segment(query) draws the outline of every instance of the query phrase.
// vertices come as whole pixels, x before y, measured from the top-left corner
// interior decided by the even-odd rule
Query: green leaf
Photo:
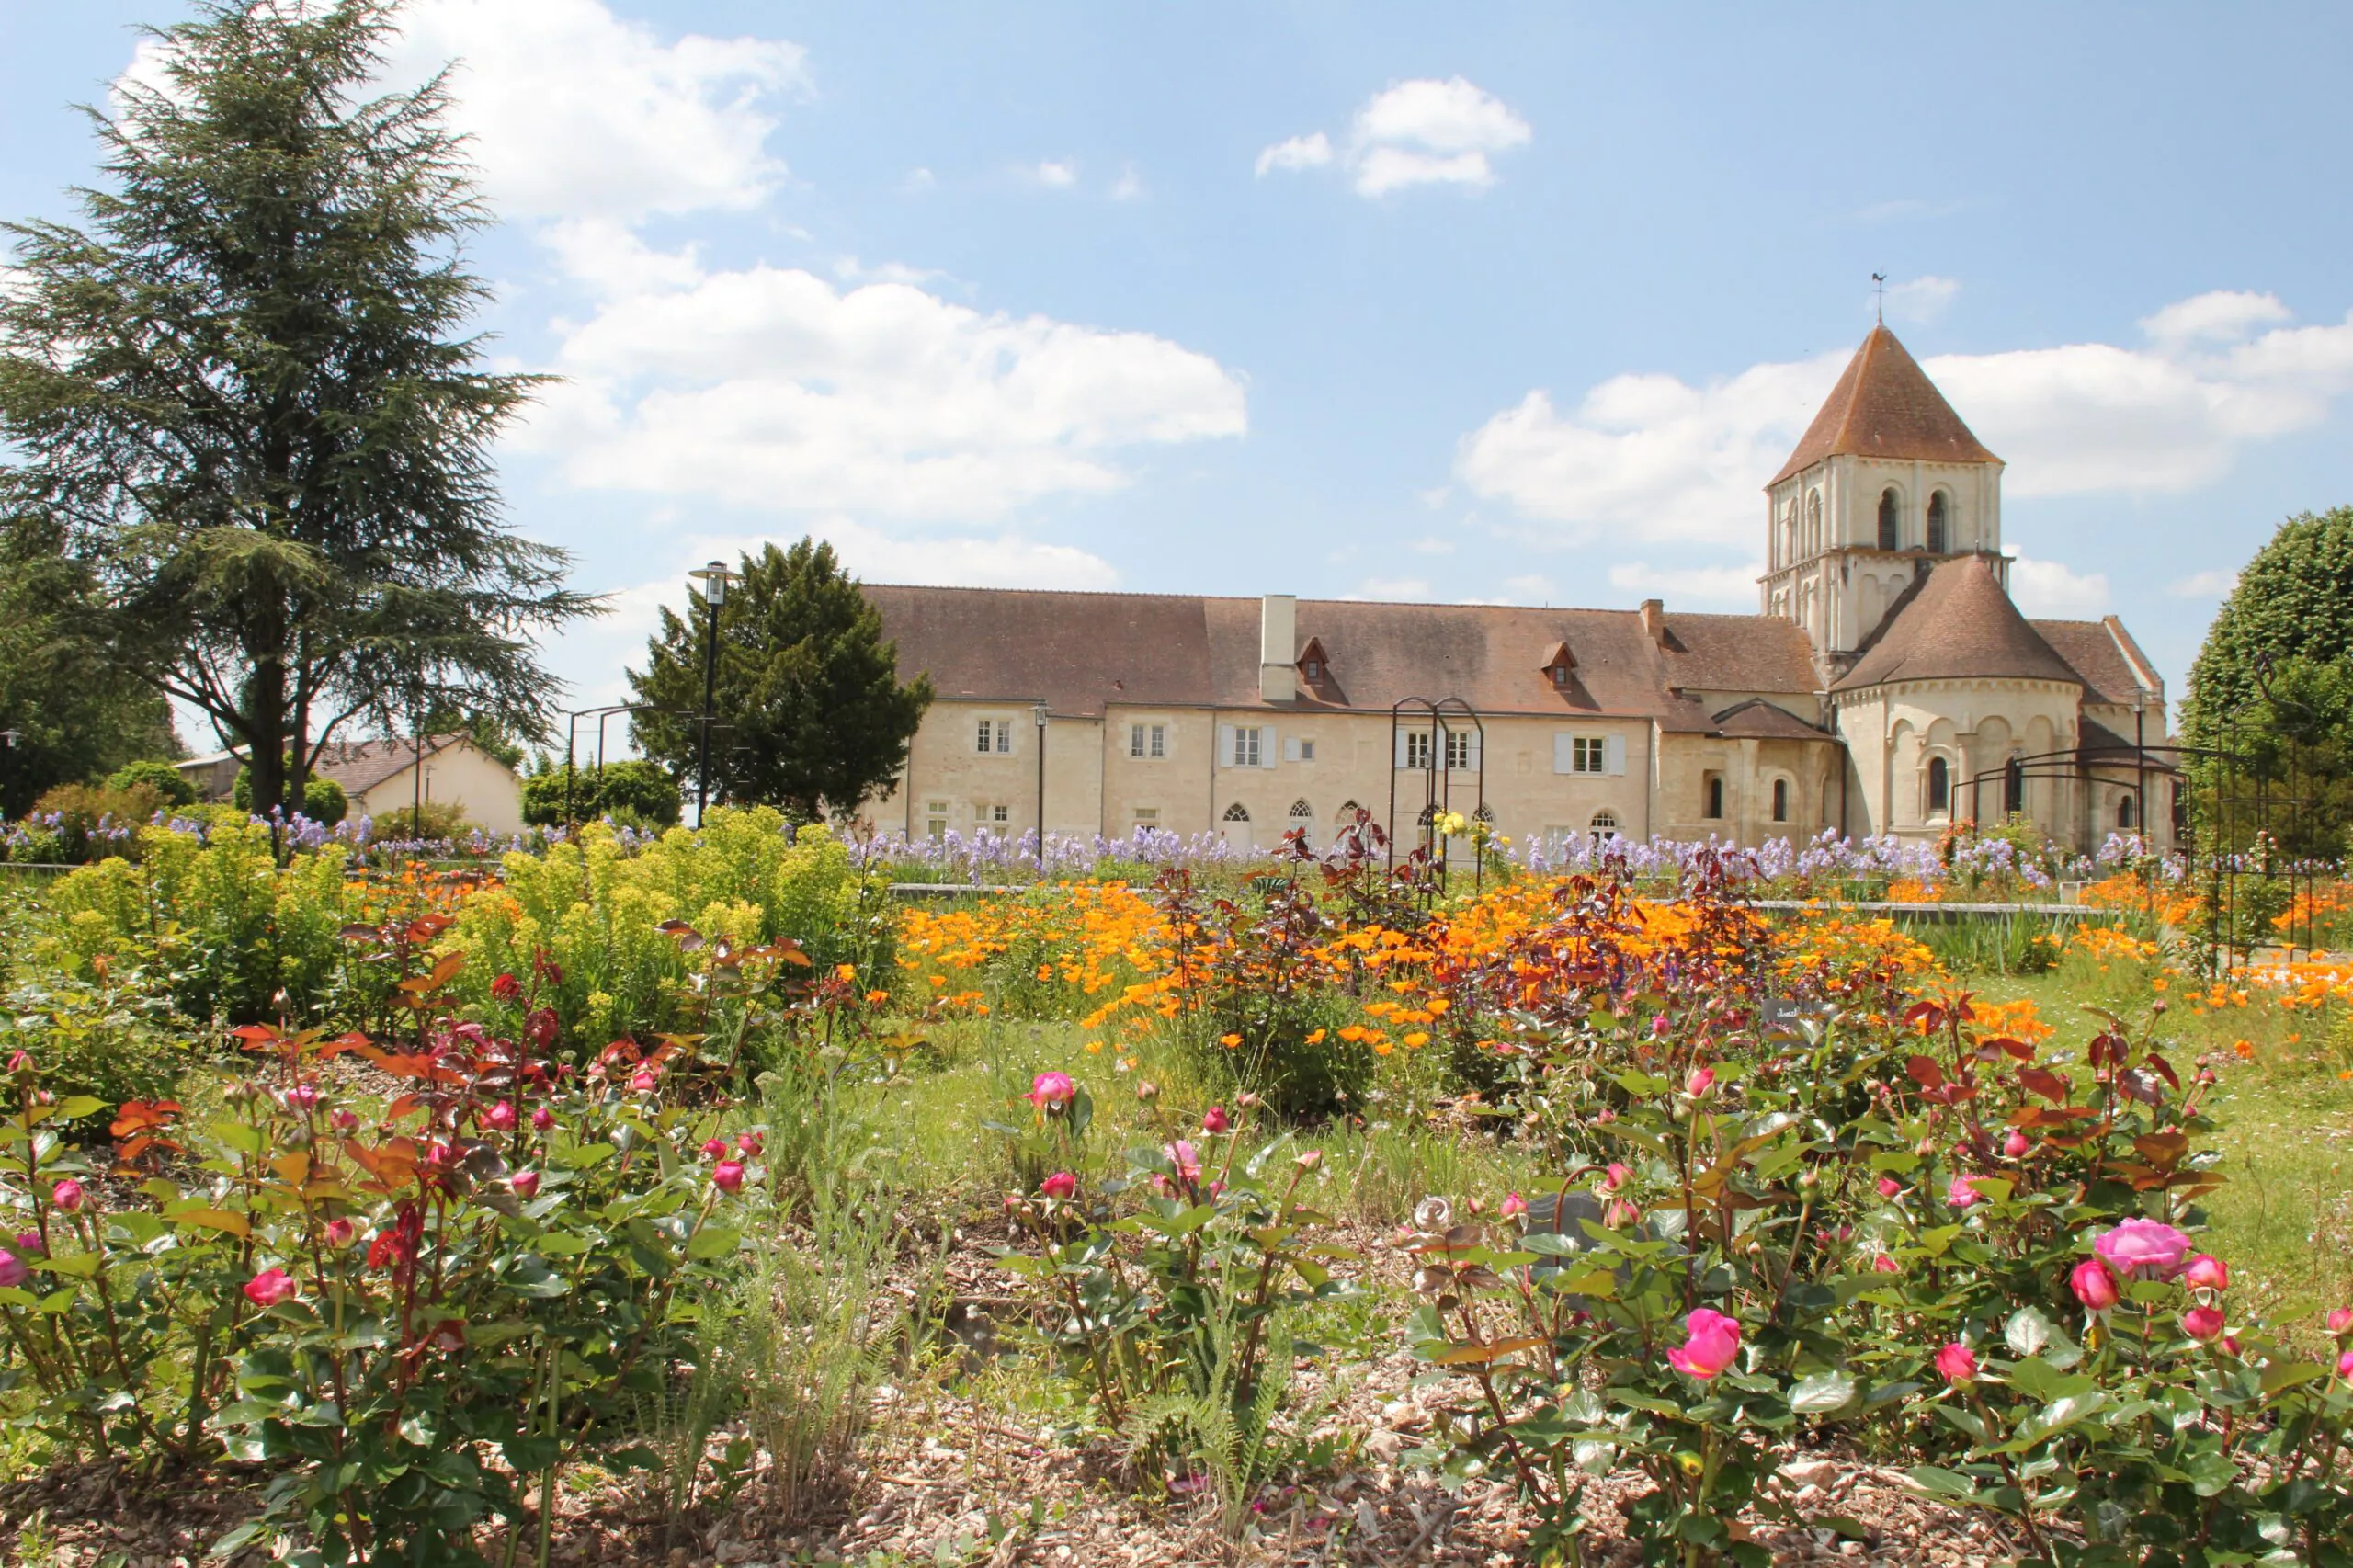
[[[1977,1495],[1976,1484],[1969,1477],[1955,1471],[1933,1466],[1920,1465],[1908,1471],[1908,1478],[1914,1486],[1933,1496],[1958,1501],[1972,1501]]]
[[[736,1250],[742,1240],[741,1231],[722,1226],[706,1225],[695,1233],[686,1248],[686,1256],[692,1260],[708,1260]]]
[[[1803,1415],[1826,1415],[1846,1409],[1856,1403],[1858,1386],[1855,1378],[1847,1372],[1835,1370],[1816,1374],[1799,1381],[1789,1391],[1789,1404],[1792,1411]]]
[[[104,1108],[106,1103],[95,1096],[83,1095],[71,1096],[55,1104],[54,1115],[62,1119],[77,1120],[93,1115]]]
[[[2020,1358],[2037,1357],[2052,1341],[2053,1330],[2049,1319],[2039,1309],[2029,1306],[2019,1310],[2009,1318],[2005,1330],[2006,1341],[2015,1355]]]

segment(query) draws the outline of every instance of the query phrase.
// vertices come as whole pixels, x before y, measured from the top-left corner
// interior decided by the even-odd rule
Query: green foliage
[[[933,695],[926,676],[904,686],[897,680],[895,645],[882,640],[881,617],[824,543],[803,540],[786,553],[771,545],[741,560],[742,577],[730,590],[719,615],[719,658],[714,703],[721,725],[711,744],[711,785],[715,800],[775,804],[801,819],[848,815],[903,772],[913,736]],[[690,608],[691,625],[665,608],[644,669],[629,673],[636,699],[654,710],[631,716],[638,748],[680,779],[695,778],[699,747],[709,612],[699,605]]]
[[[114,771],[106,780],[107,790],[122,792],[141,786],[153,790],[165,807],[181,807],[196,804],[198,790],[171,762],[150,758],[129,763]]]
[[[585,826],[576,841],[505,858],[505,885],[468,899],[448,940],[470,958],[465,985],[483,1001],[493,975],[549,973],[542,994],[570,1039],[586,1044],[698,1026],[705,1017],[705,994],[696,979],[709,946],[723,942],[739,950],[790,940],[821,974],[847,962],[870,983],[891,979],[891,921],[881,885],[853,868],[847,848],[822,826],[790,831],[779,812],[760,808],[715,810],[702,831],[676,828],[632,853],[601,825]],[[693,930],[697,946],[689,947],[660,927],[674,920]]]
[[[305,779],[301,814],[313,821],[330,825],[340,823],[348,812],[347,797],[341,785],[331,779],[314,776]],[[255,796],[251,767],[241,766],[233,782],[231,803],[241,811],[252,812]]]
[[[82,640],[75,630],[90,587],[88,573],[62,557],[52,534],[29,519],[15,527],[7,524],[4,471],[0,471],[0,730],[17,731],[16,744],[0,750],[0,816],[19,816],[43,793],[56,786],[100,778],[135,759],[176,750],[167,700],[116,661]]]
[[[648,759],[631,758],[607,763],[602,768],[585,767],[567,771],[542,756],[540,767],[523,780],[523,817],[528,824],[556,825],[567,822],[567,789],[571,817],[591,822],[610,814],[618,824],[662,829],[679,824],[683,801],[677,782],[661,765]]]
[[[25,548],[58,554],[85,582],[69,625],[85,662],[131,670],[199,709],[256,760],[256,809],[284,803],[285,757],[345,716],[456,704],[530,733],[540,725],[546,685],[532,635],[590,610],[590,602],[559,586],[565,557],[501,526],[490,444],[529,392],[530,379],[484,372],[469,323],[485,290],[462,267],[460,242],[484,222],[438,76],[415,91],[367,98],[394,25],[392,0],[302,6],[203,0],[192,18],[157,34],[165,82],[121,85],[119,113],[90,117],[104,159],[104,186],[79,193],[84,227],[39,221],[11,225],[18,281],[0,300],[0,437],[22,460],[0,477],[0,512]]]
[[[0,1062],[23,1052],[40,1068],[44,1085],[62,1098],[95,1097],[108,1115],[123,1099],[162,1097],[174,1092],[188,1054],[184,1035],[151,965],[106,963],[90,974],[29,964],[7,992],[0,1021]]]

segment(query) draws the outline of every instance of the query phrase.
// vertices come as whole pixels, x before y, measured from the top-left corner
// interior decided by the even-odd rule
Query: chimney
[[[1297,699],[1296,596],[1271,594],[1262,596],[1259,687],[1266,701],[1290,703]]]
[[[1665,631],[1663,599],[1652,598],[1642,602],[1639,612],[1643,631],[1654,643],[1663,643]]]

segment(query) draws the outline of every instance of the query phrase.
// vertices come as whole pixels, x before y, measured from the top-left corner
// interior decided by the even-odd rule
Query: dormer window
[[[1328,656],[1318,638],[1311,637],[1300,653],[1296,666],[1302,681],[1312,686],[1322,683],[1328,676]]]
[[[1571,684],[1575,661],[1566,642],[1560,642],[1547,655],[1543,664],[1540,666],[1550,684],[1556,689],[1566,689]]]
[[[1572,672],[1567,665],[1554,665],[1548,667],[1547,673],[1552,684],[1557,687],[1565,687],[1570,682]]]
[[[1311,682],[1319,681],[1323,676],[1324,667],[1321,660],[1308,659],[1302,661],[1301,667],[1302,677]]]

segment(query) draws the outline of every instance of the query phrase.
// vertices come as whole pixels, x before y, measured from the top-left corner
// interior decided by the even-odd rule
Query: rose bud
[[[1040,1184],[1040,1192],[1047,1197],[1059,1199],[1068,1199],[1074,1197],[1077,1188],[1077,1179],[1074,1174],[1068,1171],[1057,1171],[1045,1177]]]
[[[284,1101],[288,1108],[299,1111],[307,1111],[314,1107],[320,1098],[319,1092],[314,1086],[305,1084],[299,1084],[285,1091]]]
[[[658,1086],[657,1075],[649,1068],[640,1068],[631,1076],[629,1086],[631,1091],[637,1093],[653,1093]]]
[[[1715,1075],[1711,1067],[1700,1067],[1691,1072],[1687,1078],[1684,1091],[1687,1096],[1695,1099],[1705,1096],[1711,1088],[1715,1081]]]
[[[526,1169],[513,1173],[509,1179],[511,1187],[517,1197],[528,1201],[536,1197],[540,1184],[540,1176],[537,1171]]]
[[[357,1227],[351,1220],[340,1217],[328,1221],[324,1231],[325,1239],[330,1245],[337,1247],[346,1247],[351,1244],[357,1236]]]
[[[2337,1372],[2340,1377],[2348,1380],[2353,1380],[2353,1350],[2347,1350],[2340,1355],[2336,1364]]]
[[[2022,1131],[2013,1129],[2006,1137],[2004,1143],[2004,1153],[2011,1159],[2021,1159],[2029,1153],[2031,1146],[2030,1142]]]
[[[2190,1259],[2182,1277],[2184,1283],[2193,1289],[2217,1290],[2227,1289],[2229,1282],[2227,1265],[2208,1254],[2200,1254]]]
[[[25,1256],[43,1256],[47,1249],[39,1233],[31,1230],[17,1233],[14,1242],[14,1246],[18,1255]]]
[[[258,1273],[242,1288],[246,1297],[263,1309],[273,1307],[296,1294],[296,1280],[283,1268],[273,1267]]]
[[[337,1132],[347,1134],[356,1131],[359,1124],[358,1117],[350,1110],[338,1108],[331,1116],[331,1125]]]
[[[2070,1272],[2069,1281],[2073,1292],[2085,1307],[2095,1312],[2104,1311],[2116,1305],[2120,1298],[2115,1279],[2102,1262],[2096,1258],[2086,1258]]]
[[[712,1174],[712,1182],[722,1192],[733,1194],[740,1190],[745,1181],[745,1168],[740,1162],[723,1159],[715,1165]]]
[[[535,1131],[545,1132],[553,1126],[555,1119],[553,1114],[546,1106],[539,1106],[532,1110],[529,1117],[530,1124]]]
[[[722,1139],[714,1137],[706,1140],[699,1147],[699,1152],[707,1158],[717,1160],[728,1153],[728,1144]]]
[[[736,1135],[735,1143],[737,1150],[747,1156],[756,1156],[761,1153],[764,1142],[760,1132],[748,1131]]]
[[[511,1131],[517,1125],[517,1115],[515,1106],[511,1102],[502,1101],[493,1105],[483,1113],[483,1119],[484,1125],[494,1131],[505,1132]]]
[[[1229,1131],[1232,1124],[1227,1114],[1222,1107],[1212,1105],[1203,1115],[1201,1128],[1205,1134],[1221,1134]]]
[[[2211,1342],[2222,1335],[2225,1321],[2221,1311],[2211,1306],[2199,1306],[2183,1314],[2180,1324],[2187,1335],[2202,1342]]]
[[[68,1177],[57,1182],[51,1189],[51,1201],[60,1210],[70,1213],[79,1210],[85,1200],[85,1189],[78,1180]]]
[[[1528,1206],[1522,1196],[1515,1191],[1508,1194],[1498,1208],[1499,1217],[1507,1220],[1515,1220],[1525,1216],[1528,1211]]]
[[[1899,1272],[1899,1264],[1891,1255],[1881,1253],[1874,1257],[1872,1267],[1874,1272],[1883,1274],[1892,1274]]]
[[[30,1271],[16,1254],[0,1247],[0,1288],[19,1288],[30,1278]]]
[[[2353,1307],[2342,1307],[2332,1310],[2327,1315],[2326,1322],[2328,1329],[2334,1334],[2342,1335],[2353,1330]]]
[[[34,1062],[29,1053],[19,1049],[9,1057],[6,1066],[10,1074],[26,1074],[36,1070]]]
[[[1951,1382],[1957,1383],[1969,1381],[1976,1378],[1979,1371],[1978,1358],[1968,1347],[1956,1341],[1949,1343],[1939,1349],[1935,1358],[1935,1364],[1939,1373]]]
[[[1321,1151],[1310,1150],[1302,1152],[1294,1157],[1294,1165],[1303,1171],[1312,1170],[1320,1165],[1323,1155]]]
[[[1631,1178],[1631,1169],[1621,1163],[1613,1162],[1607,1168],[1602,1185],[1605,1191],[1614,1192],[1622,1188]]]
[[[1877,1183],[1877,1190],[1883,1199],[1893,1199],[1903,1191],[1902,1186],[1892,1176],[1882,1176]]]

